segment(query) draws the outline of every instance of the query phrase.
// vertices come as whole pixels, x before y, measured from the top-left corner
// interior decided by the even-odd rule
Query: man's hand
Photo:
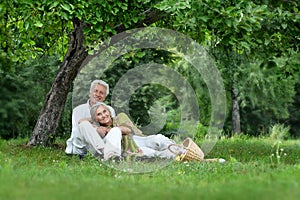
[[[132,132],[131,128],[127,127],[128,126],[124,126],[120,125],[122,126],[117,126],[120,128],[123,135],[128,135],[132,133]]]

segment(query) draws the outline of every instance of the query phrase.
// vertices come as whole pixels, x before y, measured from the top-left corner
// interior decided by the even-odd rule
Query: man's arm
[[[83,118],[79,120],[78,123],[79,124],[84,121],[89,121],[87,122],[93,123],[93,120],[90,118]]]

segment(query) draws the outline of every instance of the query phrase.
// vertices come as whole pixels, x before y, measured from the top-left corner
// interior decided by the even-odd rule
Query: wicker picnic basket
[[[174,144],[169,145],[169,149],[172,153],[176,154],[179,161],[202,161],[204,158],[204,154],[203,152],[197,144],[190,138],[186,138],[183,142],[182,145]],[[177,150],[181,148],[185,148],[185,152],[183,153],[179,150]]]

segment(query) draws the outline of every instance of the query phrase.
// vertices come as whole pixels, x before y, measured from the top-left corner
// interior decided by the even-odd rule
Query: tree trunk
[[[240,123],[240,115],[238,99],[238,89],[234,86],[233,86],[231,91],[232,99],[232,118],[233,130],[234,134],[238,134],[238,136],[241,132]]]
[[[50,140],[54,135],[60,119],[63,112],[64,106],[67,98],[68,92],[78,72],[83,61],[84,61],[88,54],[84,46],[84,40],[83,29],[85,25],[83,21],[82,21],[77,18],[73,18],[74,31],[70,35],[70,44],[66,55],[61,65],[58,73],[47,96],[39,117],[27,145],[41,145],[45,146],[49,145]]]

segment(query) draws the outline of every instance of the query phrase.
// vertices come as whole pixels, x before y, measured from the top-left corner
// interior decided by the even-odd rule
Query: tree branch
[[[81,67],[81,68],[87,64],[91,59],[100,54],[105,49],[111,46],[117,42],[127,37],[132,34],[134,33],[132,32],[129,34],[124,32],[127,30],[133,29],[136,28],[142,28],[150,25],[158,21],[164,17],[167,14],[157,9],[151,8],[142,13],[145,17],[144,19],[139,21],[135,24],[129,28],[124,28],[126,27],[122,24],[120,24],[114,27],[114,29],[117,33],[117,35],[110,35],[111,37],[110,43],[109,45],[101,46],[99,50],[92,55],[89,55],[84,62]],[[124,34],[119,34],[122,33]]]
[[[143,20],[139,21],[131,27],[129,28],[140,28],[148,26],[157,21],[161,19],[162,19],[163,16],[167,14],[163,12],[153,8],[151,8],[147,10],[142,14],[146,16],[145,17]],[[118,33],[120,33],[125,31],[126,29],[124,25],[122,24],[120,24],[116,26],[115,25],[114,30]]]

